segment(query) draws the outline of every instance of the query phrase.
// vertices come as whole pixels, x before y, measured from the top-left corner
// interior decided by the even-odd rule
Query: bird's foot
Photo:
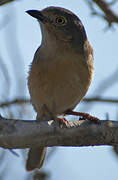
[[[100,120],[98,118],[87,113],[82,112],[78,112],[70,110],[68,110],[64,113],[67,115],[71,115],[80,116],[81,118],[81,120],[89,120],[94,122],[95,123],[100,123]]]
[[[58,116],[57,120],[59,124],[59,125],[66,126],[67,126],[68,122],[65,118],[59,118]]]

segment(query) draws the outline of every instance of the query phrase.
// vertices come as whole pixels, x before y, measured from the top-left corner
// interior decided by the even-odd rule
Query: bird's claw
[[[59,124],[59,125],[66,126],[67,126],[68,122],[65,118],[57,118],[57,120]]]
[[[100,120],[98,118],[87,113],[82,112],[78,112],[69,110],[64,113],[67,115],[71,115],[80,116],[81,118],[81,120],[86,120],[93,121],[95,123],[100,123]]]

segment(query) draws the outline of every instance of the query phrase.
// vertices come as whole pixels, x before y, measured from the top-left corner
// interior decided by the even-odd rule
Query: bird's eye
[[[56,17],[55,22],[57,25],[65,25],[67,21],[64,17]]]

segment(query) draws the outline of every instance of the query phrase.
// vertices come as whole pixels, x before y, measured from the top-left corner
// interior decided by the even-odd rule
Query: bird
[[[88,40],[86,32],[84,27],[79,17],[69,10],[61,7],[50,6],[45,8],[42,10],[30,10],[26,11],[28,14],[37,19],[40,25],[42,35],[42,39],[41,44],[36,51],[32,62],[30,68],[28,78],[28,86],[32,104],[37,114],[36,120],[40,121],[47,121],[55,117],[58,119],[59,116],[64,114],[83,115],[84,117],[84,113],[74,112],[73,110],[80,102],[83,98],[87,92],[89,88],[93,78],[94,70],[94,65],[93,48]],[[39,169],[42,167],[45,157],[46,151],[46,147],[40,147],[38,148],[34,148],[32,147],[29,151],[28,158],[26,164],[26,169],[29,171],[33,170],[37,168]],[[87,116],[89,120],[88,114],[85,114],[85,118]]]

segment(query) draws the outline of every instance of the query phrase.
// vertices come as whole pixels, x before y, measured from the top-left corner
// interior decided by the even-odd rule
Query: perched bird
[[[80,19],[75,14],[68,10],[63,8],[57,7],[48,7],[40,11],[36,10],[28,10],[27,13],[37,19],[40,24],[42,35],[42,42],[40,46],[35,53],[33,61],[30,68],[28,80],[28,85],[32,103],[37,114],[37,120],[50,120],[54,116],[58,117],[58,115],[67,114],[73,114],[72,111],[85,95],[91,83],[93,76],[94,69],[93,54],[93,50],[89,42],[83,25]],[[31,148],[29,152],[26,168],[28,170],[32,170],[36,168],[40,169],[43,164],[45,156],[46,151],[46,147],[41,147],[37,148]]]

